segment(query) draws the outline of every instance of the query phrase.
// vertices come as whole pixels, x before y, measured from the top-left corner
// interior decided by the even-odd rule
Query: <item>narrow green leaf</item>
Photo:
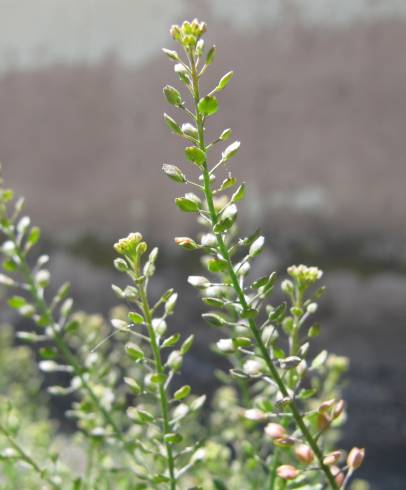
[[[172,132],[179,135],[182,135],[182,131],[180,126],[177,124],[175,120],[165,113],[164,115],[164,119],[168,127],[171,131]]]
[[[230,71],[221,78],[218,84],[215,88],[211,93],[212,94],[213,94],[222,90],[228,85],[230,81],[233,77],[234,76],[234,72],[232,71]]]
[[[182,356],[186,354],[191,348],[194,340],[194,335],[192,334],[184,341],[180,349],[180,352]]]
[[[177,343],[180,339],[180,337],[181,337],[179,333],[172,335],[169,337],[162,343],[161,348],[166,348],[171,347]]]
[[[206,60],[206,64],[209,65],[213,62],[216,52],[216,47],[214,44],[209,50],[207,54]]]
[[[178,401],[182,400],[189,396],[189,395],[191,392],[191,388],[189,385],[185,385],[177,390],[174,394],[174,399]]]
[[[222,183],[219,189],[221,191],[223,191],[229,188],[234,186],[237,182],[237,179],[233,177],[232,178],[230,174]]]
[[[245,183],[242,183],[233,194],[230,202],[234,203],[239,201],[243,199],[245,197],[246,189]]]
[[[38,243],[39,239],[40,241],[41,232],[39,227],[33,226],[35,227],[32,227],[28,235],[27,240],[27,244],[31,247]]]

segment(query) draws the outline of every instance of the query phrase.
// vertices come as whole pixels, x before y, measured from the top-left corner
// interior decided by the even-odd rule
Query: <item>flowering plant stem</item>
[[[108,411],[102,405],[99,399],[83,375],[83,369],[73,353],[68,346],[58,331],[54,328],[55,320],[51,309],[47,304],[45,300],[38,290],[36,286],[33,274],[27,262],[25,255],[22,250],[14,233],[13,228],[6,233],[9,240],[13,242],[15,249],[15,253],[18,259],[20,266],[20,271],[29,288],[29,292],[34,302],[38,312],[43,316],[47,324],[53,331],[53,340],[57,348],[61,355],[72,368],[74,373],[80,380],[83,388],[89,395],[108,425],[114,430],[115,437],[122,442],[124,448],[130,455],[133,459],[133,453],[122,433],[120,429]]]
[[[296,423],[315,455],[321,468],[333,490],[340,490],[328,466],[323,463],[323,454],[317,443],[316,439],[312,435],[306,425],[301,414],[294,401],[290,396],[287,388],[271,358],[268,351],[261,337],[260,331],[254,319],[248,318],[249,327],[254,337],[258,347],[270,373],[281,393],[285,398],[289,398],[289,407]],[[204,186],[203,192],[205,197],[210,215],[211,225],[213,232],[216,237],[218,248],[226,263],[228,272],[234,289],[244,313],[249,317],[250,308],[247,302],[243,291],[238,280],[228,249],[225,243],[221,232],[217,233],[214,230],[218,220],[213,198],[213,192],[210,179],[210,171],[206,160],[202,166],[202,170]],[[207,150],[205,144],[205,140],[204,117],[199,108],[200,93],[199,88],[199,76],[197,72],[196,60],[192,51],[189,51],[188,55],[189,59],[194,103],[195,109],[195,117],[198,134],[197,139],[197,145],[205,154]]]
[[[148,301],[147,288],[147,281],[143,285],[140,289],[141,308],[144,316],[146,325],[150,339],[150,343],[156,367],[157,374],[161,377],[159,384],[159,397],[161,410],[163,434],[167,434],[170,433],[169,403],[165,386],[165,372],[158,343],[154,329],[152,325],[152,311]],[[165,442],[170,483],[170,490],[176,490],[176,480],[174,460],[172,448],[170,442]]]

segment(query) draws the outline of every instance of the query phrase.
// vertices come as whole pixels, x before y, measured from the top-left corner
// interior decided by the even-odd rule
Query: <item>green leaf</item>
[[[182,100],[181,95],[178,90],[171,86],[167,85],[163,88],[163,90],[164,94],[169,104],[173,105],[178,107],[182,105]]]
[[[210,282],[206,277],[202,276],[189,276],[187,280],[189,284],[190,284],[195,287],[204,289],[210,286]]]
[[[181,337],[179,333],[172,335],[169,337],[162,343],[161,348],[166,348],[171,347],[177,343],[180,339]]]
[[[171,60],[176,61],[180,61],[180,59],[178,54],[176,51],[163,48],[162,50]]]
[[[234,186],[237,182],[237,179],[233,177],[232,178],[230,174],[229,177],[224,180],[221,185],[219,189],[221,191],[223,191],[229,188]]]
[[[161,384],[165,382],[167,378],[166,374],[164,373],[155,373],[151,375],[151,381],[156,384]]]
[[[228,85],[230,81],[233,77],[234,76],[234,72],[232,71],[230,71],[221,78],[218,84],[215,88],[211,93],[212,94],[213,94],[222,90]]]
[[[250,338],[246,337],[237,337],[233,339],[233,343],[235,347],[248,347],[252,345],[252,342]]]
[[[54,359],[56,358],[58,353],[57,350],[51,347],[43,347],[39,349],[39,351],[40,357],[43,359]]]
[[[232,130],[229,128],[223,131],[220,136],[219,139],[224,142],[227,141],[230,137],[232,133]]]
[[[314,359],[311,365],[311,369],[317,369],[321,367],[325,362],[326,361],[328,356],[328,352],[325,350],[324,350],[318,354]]]
[[[144,324],[144,319],[142,315],[136,312],[129,312],[128,315],[129,320],[133,323],[136,324]]]
[[[135,422],[142,425],[145,424],[149,423],[154,421],[154,416],[150,413],[147,411],[143,409],[133,407],[129,407],[127,410],[127,415]]]
[[[204,313],[203,315],[202,313],[202,318],[206,320],[210,325],[217,327],[221,327],[227,325],[227,323],[225,319],[221,316],[217,314],[213,313]]]
[[[236,155],[239,150],[241,145],[239,141],[235,141],[226,148],[222,153],[222,159],[223,161],[227,161],[229,160]]]
[[[174,394],[174,399],[178,401],[182,400],[189,396],[189,395],[191,392],[191,387],[188,385],[184,385],[184,386],[177,390]]]
[[[252,288],[254,289],[258,289],[261,287],[265,286],[268,282],[268,277],[264,276],[254,281],[251,285]]]
[[[138,394],[142,392],[142,388],[141,387],[135,379],[128,377],[124,377],[124,381],[131,389],[134,394]]]
[[[184,174],[177,166],[168,164],[163,164],[162,168],[165,174],[172,180],[178,183],[186,183],[187,180],[185,175]]]
[[[20,296],[13,296],[8,300],[8,304],[11,308],[15,309],[19,309],[27,305],[27,303],[26,299]]]
[[[234,203],[239,201],[243,199],[245,196],[246,188],[245,183],[242,183],[233,194],[230,202]]]
[[[209,50],[206,57],[206,64],[209,65],[213,62],[216,52],[216,47],[214,44]]]
[[[281,303],[277,308],[270,312],[268,318],[270,322],[280,322],[283,318],[285,315],[287,306],[286,303]]]
[[[185,154],[187,159],[192,162],[199,166],[202,166],[206,161],[206,155],[204,151],[197,147],[192,146],[194,147],[186,147],[185,150]]]
[[[181,442],[183,438],[182,437],[180,434],[176,433],[167,433],[169,434],[165,434],[164,439],[165,442],[169,444],[177,444]]]
[[[200,409],[202,407],[206,400],[206,395],[202,395],[193,400],[193,401],[190,406],[191,411],[195,411]]]
[[[181,128],[176,122],[175,120],[165,113],[164,115],[164,119],[168,127],[171,131],[172,132],[176,134],[181,135],[183,134]]]
[[[249,251],[249,255],[250,257],[254,257],[260,254],[262,251],[264,247],[265,242],[265,238],[263,236],[259,236],[251,245]]]
[[[208,95],[200,100],[198,104],[198,110],[205,116],[210,116],[214,114],[218,111],[218,103],[216,97]]]
[[[37,244],[40,239],[41,233],[40,229],[41,228],[33,226],[35,227],[32,227],[27,238],[27,245],[29,245],[29,247],[33,247],[36,243]]]
[[[182,356],[186,354],[190,349],[192,346],[194,339],[194,335],[192,334],[184,341],[180,349],[180,352]]]
[[[219,272],[221,272],[227,269],[228,264],[226,263],[228,262],[223,259],[217,258],[210,258],[207,263],[207,267],[209,271],[214,273]]]
[[[242,318],[247,319],[251,319],[255,318],[258,314],[258,312],[257,310],[253,308],[249,308],[248,310],[244,311],[241,315]]]
[[[212,307],[215,307],[220,308],[224,306],[224,301],[220,299],[212,297],[203,297],[202,300],[204,303]]]
[[[195,212],[199,211],[200,207],[198,203],[194,200],[190,199],[186,197],[179,197],[175,199],[175,202],[179,209],[184,212]]]
[[[134,343],[130,342],[126,344],[126,351],[130,358],[134,360],[135,361],[140,361],[144,359],[144,354],[140,347]]]

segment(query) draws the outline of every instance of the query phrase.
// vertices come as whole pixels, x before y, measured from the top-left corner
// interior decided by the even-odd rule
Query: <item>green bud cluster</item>
[[[178,42],[184,46],[191,47],[196,47],[200,39],[207,30],[207,25],[203,22],[199,22],[196,18],[192,22],[184,21],[181,26],[177,25],[173,25],[170,30],[170,33],[173,39]]]

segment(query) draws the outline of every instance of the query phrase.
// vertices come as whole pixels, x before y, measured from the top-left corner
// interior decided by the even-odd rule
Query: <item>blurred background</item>
[[[289,264],[302,262],[323,267],[328,290],[320,312],[324,327],[319,344],[352,360],[346,391],[350,412],[342,444],[367,446],[367,461],[360,475],[369,479],[374,490],[404,490],[406,486],[406,389],[406,191],[406,2],[402,0],[123,0],[0,0],[0,155],[7,184],[26,197],[32,219],[44,229],[46,251],[51,254],[54,283],[71,280],[78,305],[87,311],[107,311],[116,303],[109,285],[114,279],[111,244],[119,237],[137,229],[161,246],[160,286],[174,286],[183,294],[177,319],[181,328],[201,333],[189,367],[191,381],[205,388],[212,387],[212,372],[216,357],[207,349],[207,332],[198,314],[196,293],[186,285],[186,276],[199,268],[199,257],[178,251],[171,237],[190,234],[197,228],[189,216],[183,218],[171,204],[178,190],[161,173],[161,163],[182,163],[182,144],[167,132],[161,116],[167,108],[162,96],[162,85],[176,83],[171,64],[159,49],[173,46],[167,31],[171,24],[196,16],[210,24],[207,39],[218,46],[218,56],[207,78],[208,85],[232,68],[237,75],[220,99],[221,113],[212,123],[213,132],[230,126],[244,145],[233,163],[236,175],[247,182],[249,191],[242,212],[241,228],[244,235],[261,226],[270,242],[269,253],[261,259],[260,267],[282,271]]]

